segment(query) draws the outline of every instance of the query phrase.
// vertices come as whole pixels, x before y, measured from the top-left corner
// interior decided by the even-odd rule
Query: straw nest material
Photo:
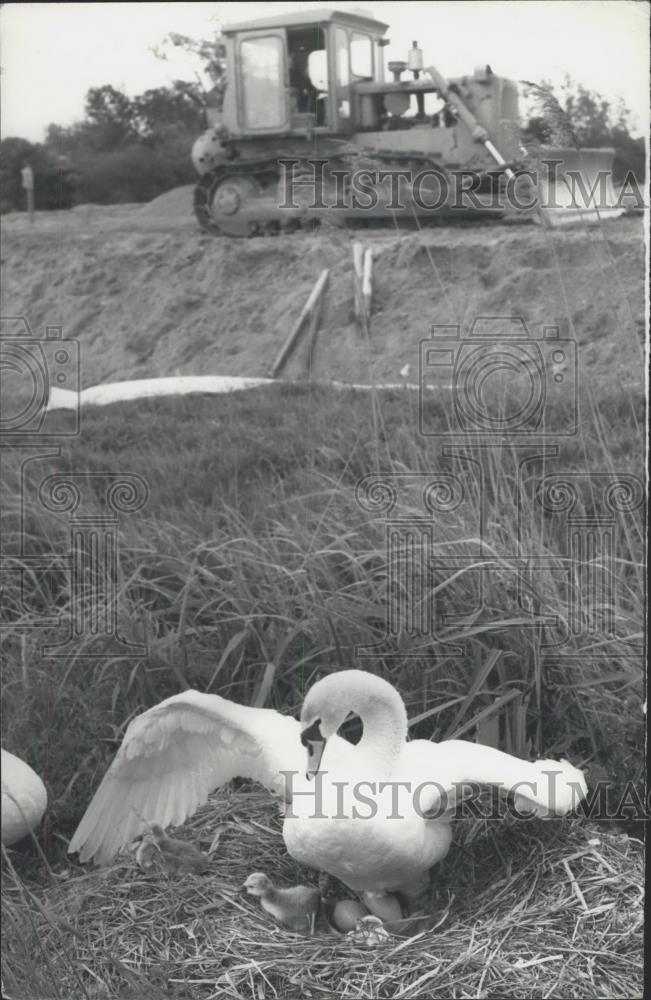
[[[266,791],[224,789],[176,834],[210,853],[210,867],[204,876],[141,872],[131,855],[123,855],[108,870],[71,869],[50,875],[44,888],[26,887],[10,864],[3,898],[4,958],[4,995],[12,1000],[34,995],[34,979],[41,975],[45,997],[159,1000],[208,1000],[212,998],[300,998],[629,997],[641,996],[643,896],[643,845],[619,830],[576,819],[517,821],[460,820],[454,828],[457,847],[437,869],[432,897],[432,928],[402,937],[393,935],[385,945],[369,951],[356,947],[349,938],[324,931],[307,938],[279,929],[254,902],[238,894],[238,888],[251,870],[267,871],[279,885],[317,884],[317,873],[299,867],[287,854],[281,838],[281,820]]]

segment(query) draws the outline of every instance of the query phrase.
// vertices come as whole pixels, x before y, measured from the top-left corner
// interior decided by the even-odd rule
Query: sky
[[[489,62],[495,73],[516,79],[561,81],[565,73],[615,102],[621,97],[633,113],[636,133],[648,134],[649,94],[649,6],[645,0],[461,0],[430,2],[390,2],[355,3],[333,1],[330,5],[282,2],[223,3],[7,3],[0,10],[1,136],[18,136],[42,142],[48,123],[68,125],[82,118],[86,92],[90,87],[111,84],[133,97],[148,88],[168,85],[174,79],[192,79],[193,68],[183,56],[163,63],[151,51],[171,30],[198,38],[211,37],[216,28],[243,20],[313,6],[365,11],[389,24],[387,59],[404,59],[415,38],[424,52],[425,65],[435,65],[446,77],[471,73],[476,66]]]

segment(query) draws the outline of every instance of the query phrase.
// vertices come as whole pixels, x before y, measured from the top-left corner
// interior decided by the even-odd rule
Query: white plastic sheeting
[[[118,382],[95,386],[82,390],[79,394],[51,386],[47,407],[48,411],[59,409],[73,409],[80,405],[104,405],[144,398],[195,393],[222,394],[276,383],[283,381],[264,378],[251,378],[235,376],[175,376]],[[325,384],[342,389],[368,390],[373,389],[395,389],[404,388],[416,390],[418,386],[402,382],[380,385],[329,382]]]
[[[48,410],[74,408],[78,405],[102,405],[144,398],[195,393],[205,393],[218,394],[236,391],[271,383],[274,380],[263,378],[249,378],[233,376],[176,376],[125,381],[94,386],[81,391],[78,395],[74,392],[52,387],[49,395]]]

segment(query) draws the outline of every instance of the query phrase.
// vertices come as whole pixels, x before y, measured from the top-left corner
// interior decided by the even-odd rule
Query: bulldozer
[[[194,210],[200,225],[208,233],[239,237],[315,224],[325,217],[336,222],[396,224],[405,219],[417,224],[450,219],[523,217],[554,226],[578,218],[589,221],[621,214],[611,182],[613,149],[539,148],[534,156],[521,145],[518,85],[483,65],[467,76],[446,80],[434,66],[425,67],[423,51],[415,40],[404,61],[388,62],[389,81],[385,79],[384,51],[388,26],[366,14],[307,6],[302,10],[231,25],[223,31],[227,82],[220,109],[209,108],[209,129],[193,144],[192,159],[200,178],[194,193]]]

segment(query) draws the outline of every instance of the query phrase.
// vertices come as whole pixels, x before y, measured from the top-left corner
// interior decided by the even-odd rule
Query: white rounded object
[[[332,916],[332,922],[337,930],[341,932],[348,932],[355,929],[359,920],[363,917],[368,916],[369,910],[360,902],[353,899],[340,899],[335,905]]]
[[[191,155],[193,164],[198,173],[202,176],[224,161],[224,148],[222,144],[217,130],[211,128],[202,134],[195,142],[192,148]]]
[[[28,764],[2,748],[1,755],[1,837],[3,845],[10,845],[20,840],[38,825],[45,811],[47,803],[47,795],[45,787],[41,779]]]

